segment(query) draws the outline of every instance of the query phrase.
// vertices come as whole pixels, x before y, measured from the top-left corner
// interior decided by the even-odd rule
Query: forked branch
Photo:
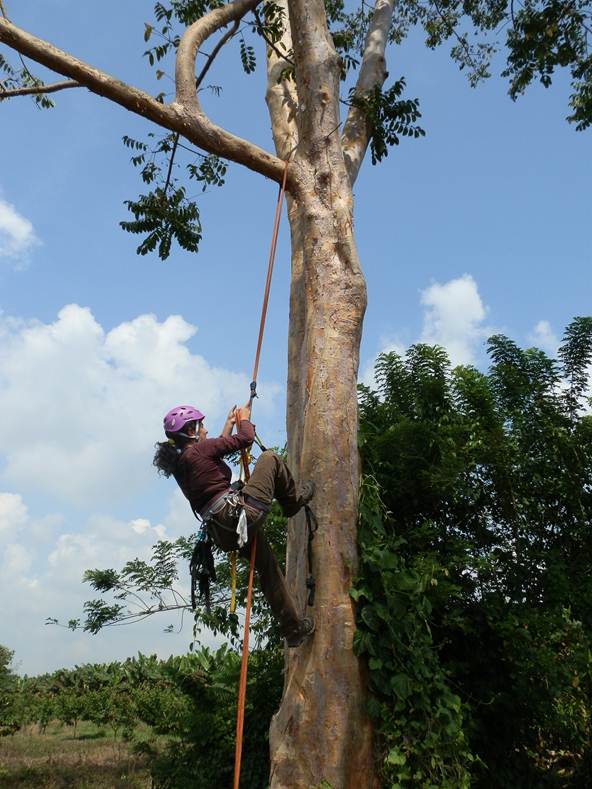
[[[152,121],[162,127],[178,133],[195,145],[208,152],[243,165],[278,182],[283,178],[284,164],[280,159],[250,142],[228,132],[212,123],[199,108],[195,87],[195,57],[189,65],[186,55],[181,58],[185,68],[181,67],[183,79],[191,85],[191,97],[177,86],[177,99],[170,104],[163,104],[145,92],[120,81],[19,28],[4,18],[0,18],[0,41],[20,53],[87,88],[98,95],[103,96],[127,109]],[[241,16],[257,4],[257,0],[240,0],[214,10],[188,28],[180,46],[184,52],[191,51],[195,40],[197,45],[221,27]],[[186,96],[187,102],[179,100]],[[202,25],[196,30],[196,25]]]
[[[387,75],[385,53],[394,7],[394,0],[376,0],[373,14],[366,38],[360,71],[354,93],[356,97],[362,98],[375,88],[383,85]],[[366,115],[361,107],[350,106],[342,134],[342,142],[345,160],[352,184],[355,182],[369,142],[370,131]]]
[[[242,18],[248,11],[253,10],[262,0],[236,0],[212,11],[199,19],[189,26],[181,38],[176,57],[176,102],[190,109],[197,109],[201,114],[201,110],[195,88],[195,64],[198,51],[204,42],[219,29]]]
[[[179,116],[185,130],[181,133],[190,139],[189,129],[200,139],[199,145],[207,150],[234,161],[238,162],[279,182],[283,178],[284,162],[253,144],[244,140],[214,124],[202,111],[195,87],[195,62],[198,50],[207,39],[218,30],[231,22],[241,19],[247,12],[255,8],[261,0],[237,0],[215,9],[189,26],[182,37],[177,51],[176,68],[176,99],[170,106]],[[288,189],[291,180],[288,175]]]

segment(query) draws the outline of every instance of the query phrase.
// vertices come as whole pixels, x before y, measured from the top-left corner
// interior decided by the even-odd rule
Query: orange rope
[[[234,775],[233,789],[239,789],[246,693],[249,631],[253,581],[256,552],[256,537],[252,540],[246,605],[241,667],[238,696]],[[270,289],[281,217],[281,210],[286,187],[288,168],[286,161],[282,183],[279,189],[274,220],[268,263],[267,275],[265,284],[258,339],[253,370],[251,389],[251,406],[253,398],[256,394],[256,383],[263,337],[265,326]],[[248,455],[246,450],[241,450],[241,459],[245,481],[249,480],[250,476]],[[237,431],[240,426],[240,419],[237,415]]]
[[[286,161],[282,183],[279,189],[274,220],[273,228],[268,261],[268,266],[260,322],[259,332],[252,377],[252,381],[256,382],[257,378],[260,355],[265,325],[270,288],[273,270],[276,251],[279,228],[281,219],[281,211],[283,200],[285,194],[288,170],[288,163]]]
[[[256,536],[252,542],[247,595],[241,667],[238,698],[235,750],[234,782],[233,789],[239,789],[243,734],[244,716],[245,709],[248,655],[248,647],[251,601],[256,551]]]

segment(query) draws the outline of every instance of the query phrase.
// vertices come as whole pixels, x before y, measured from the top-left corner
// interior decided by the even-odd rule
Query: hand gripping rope
[[[246,690],[248,655],[248,646],[251,604],[254,569],[256,553],[256,537],[252,541],[249,571],[241,665],[238,696],[235,750],[234,780],[233,789],[239,789]],[[271,283],[281,216],[281,211],[286,188],[288,168],[288,162],[286,162],[282,181],[278,194],[271,241],[261,314],[259,332],[250,388],[250,406],[257,395],[256,391],[257,377]],[[249,480],[250,476],[249,465],[250,458],[247,450],[241,450],[241,461],[245,481]],[[237,420],[237,430],[241,422]]]

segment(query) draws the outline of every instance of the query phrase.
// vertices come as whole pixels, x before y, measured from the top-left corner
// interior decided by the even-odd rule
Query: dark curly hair
[[[179,457],[182,447],[172,440],[168,440],[163,442],[157,442],[154,447],[156,449],[153,460],[153,465],[157,468],[158,473],[168,478],[176,473]]]

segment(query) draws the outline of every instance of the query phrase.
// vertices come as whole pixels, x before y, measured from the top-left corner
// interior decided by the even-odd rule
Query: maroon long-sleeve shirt
[[[255,435],[255,429],[252,423],[243,419],[236,434],[192,442],[185,447],[179,459],[175,477],[182,491],[194,510],[201,512],[209,502],[228,490],[232,476],[231,468],[222,460],[224,456],[249,447],[253,442]]]

